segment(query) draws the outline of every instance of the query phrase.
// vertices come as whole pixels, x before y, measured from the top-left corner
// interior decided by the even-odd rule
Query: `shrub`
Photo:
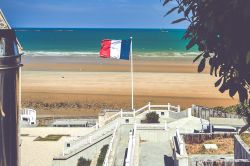
[[[145,122],[148,123],[159,123],[159,115],[155,112],[149,112],[151,113],[147,113],[146,116]]]
[[[104,145],[101,149],[101,151],[98,158],[97,165],[98,166],[102,166],[107,152],[109,145]]]
[[[83,158],[84,157],[80,157],[78,160],[77,166],[90,166],[91,162],[91,160]]]

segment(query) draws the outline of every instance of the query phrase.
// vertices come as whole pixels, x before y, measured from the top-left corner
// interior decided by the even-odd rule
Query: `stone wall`
[[[245,143],[244,142],[240,137],[239,135],[235,135],[234,138],[234,155],[235,159],[246,159],[250,160],[250,151],[249,146]]]
[[[241,160],[227,159],[210,160],[208,158],[208,160],[196,161],[194,164],[194,165],[199,166],[249,166],[250,162],[249,160],[243,160],[245,159]]]

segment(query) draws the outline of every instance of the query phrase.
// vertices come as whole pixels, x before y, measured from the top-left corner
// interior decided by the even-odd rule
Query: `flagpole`
[[[131,93],[132,93],[131,102],[131,106],[133,112],[134,110],[134,83],[133,78],[134,80],[133,71],[133,61],[132,46],[132,37],[130,37],[131,41],[130,45],[130,49],[131,63],[131,90],[132,88]]]

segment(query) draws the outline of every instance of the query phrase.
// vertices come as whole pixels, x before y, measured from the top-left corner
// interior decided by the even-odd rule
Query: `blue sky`
[[[171,21],[181,17],[181,15],[173,14],[167,17],[162,16],[175,4],[171,3],[168,7],[163,7],[161,0],[0,0],[0,6],[9,22],[12,27],[53,27],[76,28],[180,28],[182,29],[187,27],[187,23],[171,24]]]

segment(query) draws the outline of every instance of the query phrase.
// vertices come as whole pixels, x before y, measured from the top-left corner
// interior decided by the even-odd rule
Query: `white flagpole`
[[[131,104],[132,111],[134,111],[134,83],[133,78],[134,80],[133,76],[134,78],[133,73],[133,61],[132,46],[132,37],[130,37],[131,41],[130,49],[131,63],[131,82],[132,96],[131,101],[132,99]]]

